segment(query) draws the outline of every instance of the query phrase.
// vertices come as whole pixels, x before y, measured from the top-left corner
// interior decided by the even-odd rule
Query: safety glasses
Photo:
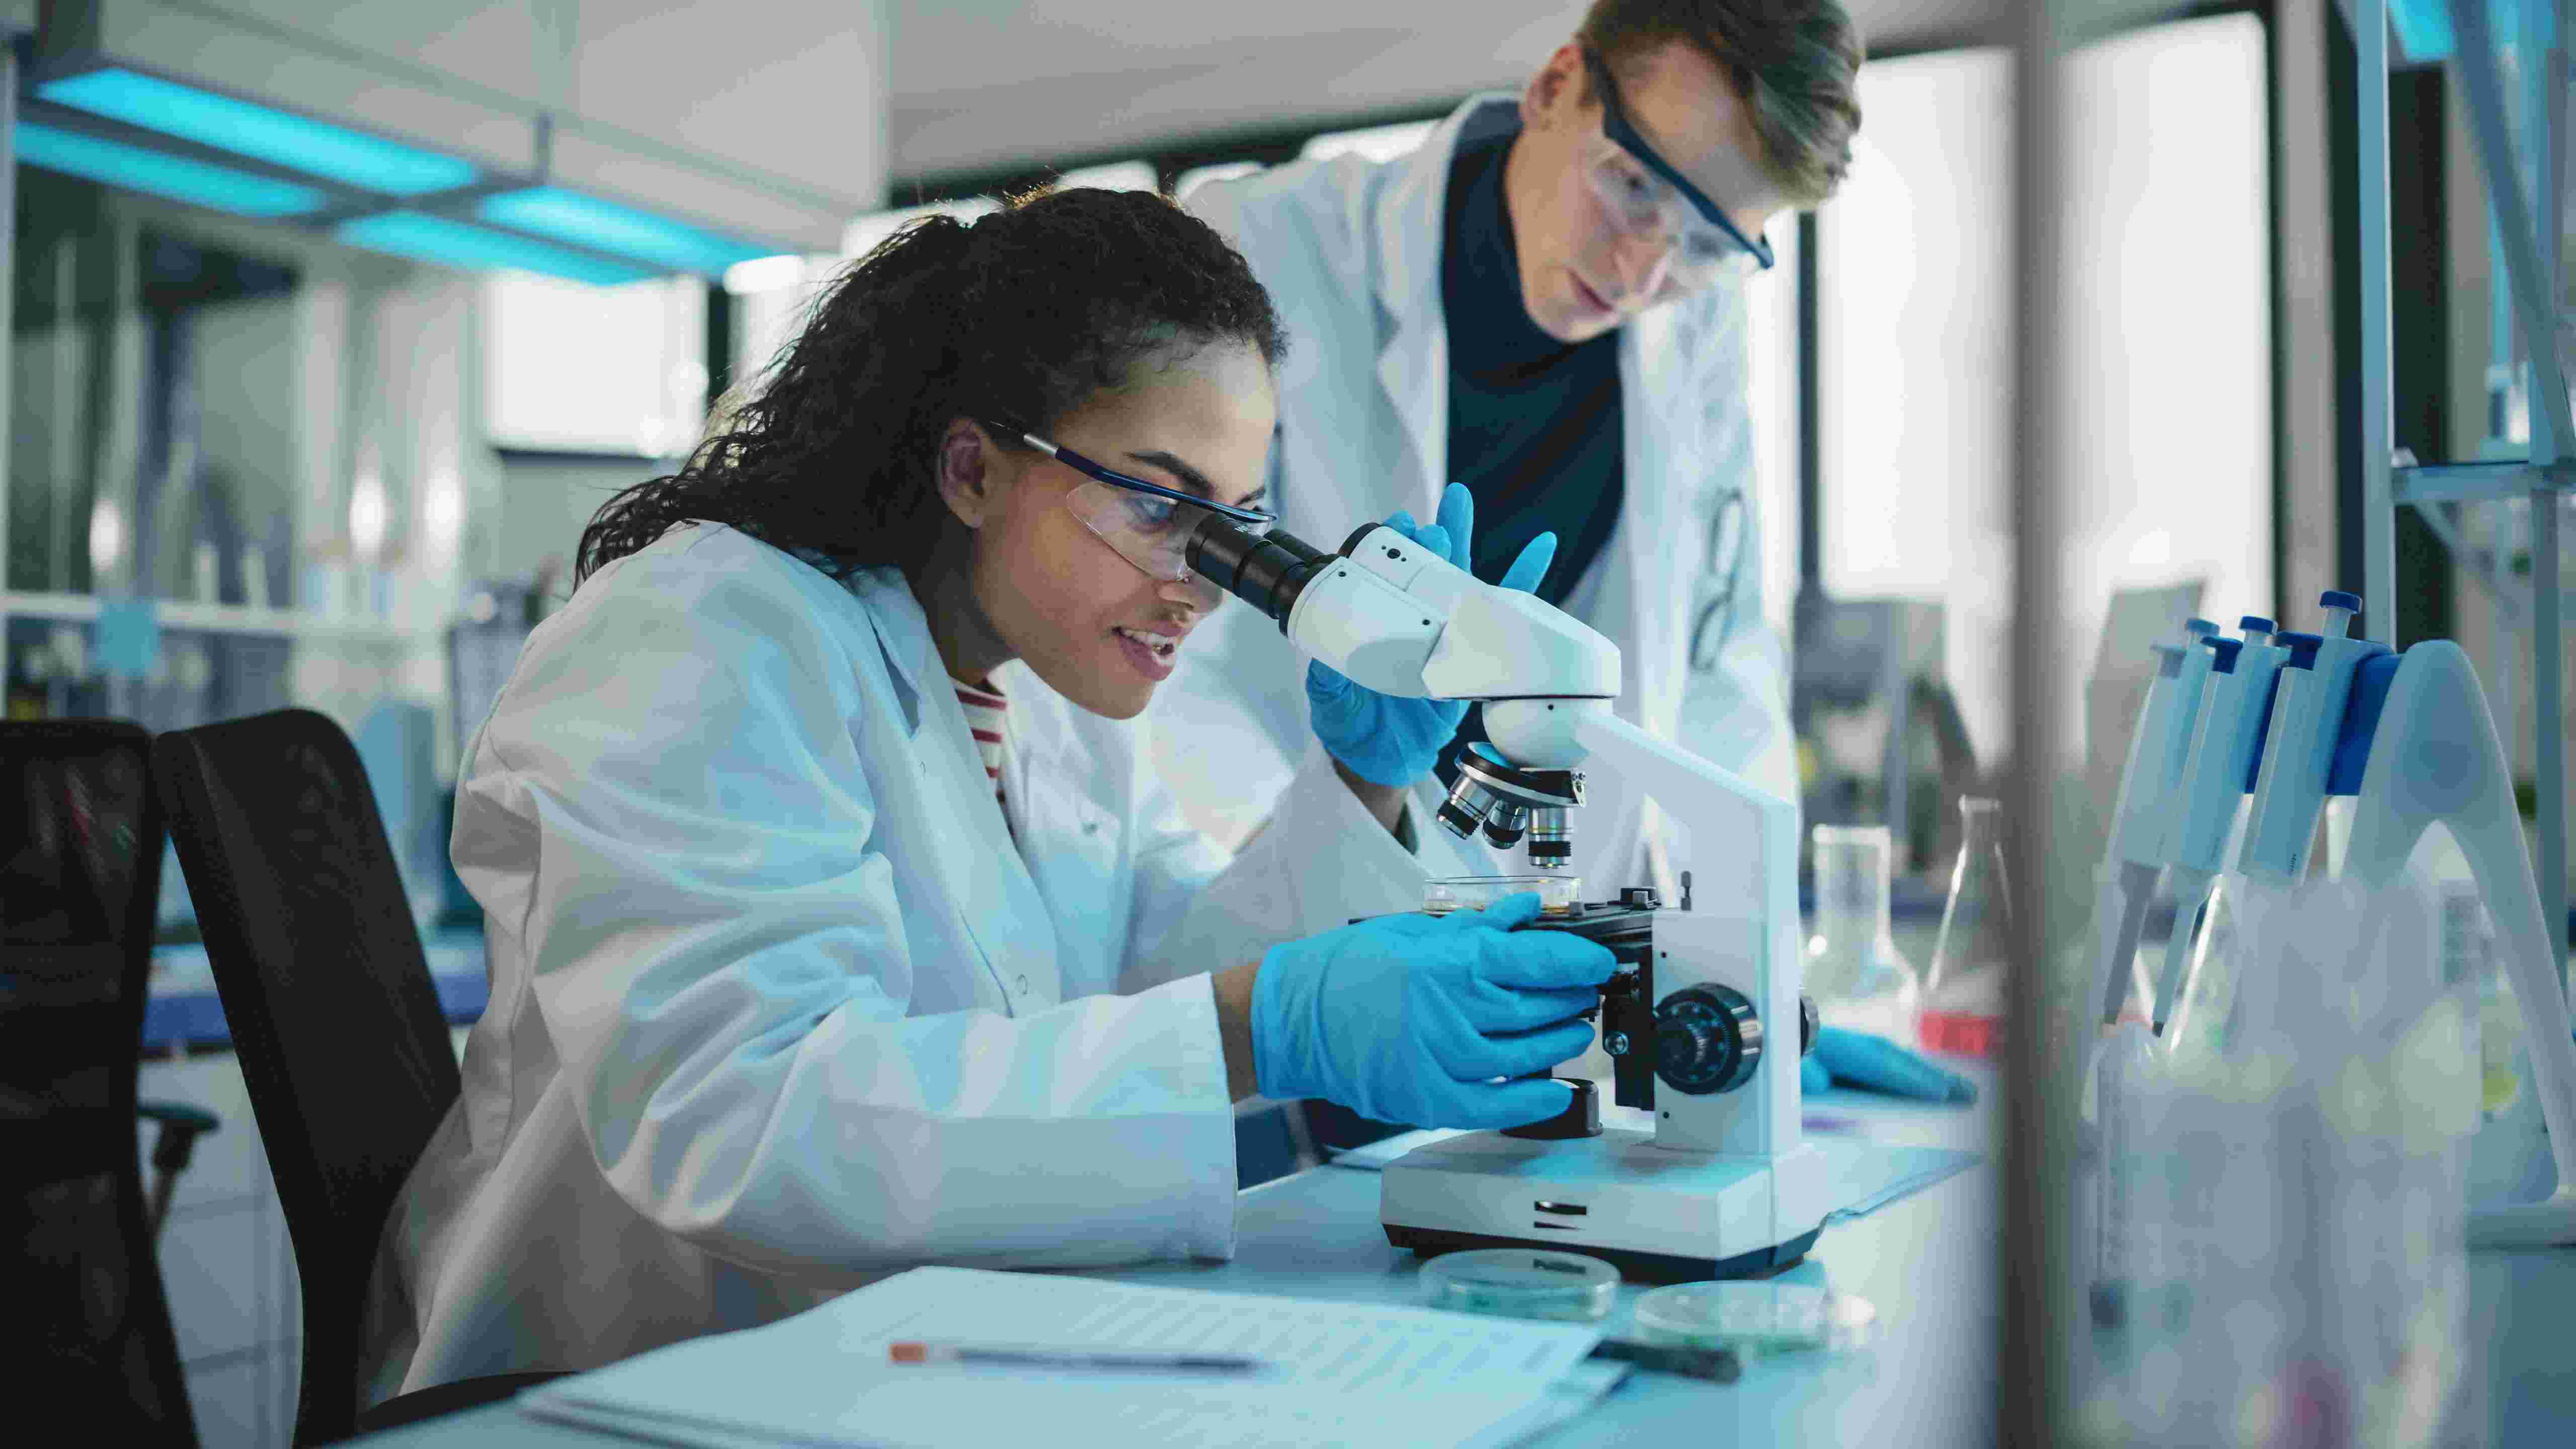
[[[1582,52],[1589,79],[1601,98],[1601,131],[1588,143],[1581,163],[1586,182],[1616,226],[1631,234],[1655,229],[1669,238],[1666,288],[1696,289],[1725,276],[1743,276],[1774,266],[1774,254],[1765,239],[1745,235],[1719,206],[1655,151],[1628,119],[1609,67],[1588,47]]]
[[[1078,520],[1128,562],[1159,581],[1186,582],[1194,577],[1185,557],[1187,542],[1210,513],[1256,534],[1268,530],[1277,515],[1262,510],[1229,505],[1118,472],[1042,437],[990,420],[984,425],[999,438],[1014,438],[1091,478],[1067,496],[1066,506]]]

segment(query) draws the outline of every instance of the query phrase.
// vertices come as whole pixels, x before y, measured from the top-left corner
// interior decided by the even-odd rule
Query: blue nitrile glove
[[[1978,1095],[1973,1083],[1884,1037],[1826,1025],[1817,1034],[1811,1061],[1822,1064],[1835,1084],[1924,1101],[1973,1103]]]
[[[1588,1049],[1594,1028],[1576,1015],[1598,1004],[1597,986],[1614,972],[1614,956],[1601,945],[1560,931],[1515,931],[1540,913],[1538,896],[1520,892],[1482,911],[1382,916],[1272,948],[1263,959],[1253,988],[1250,1022],[1259,1092],[1275,1099],[1323,1097],[1368,1118],[1423,1127],[1504,1128],[1546,1119],[1566,1109],[1570,1090],[1549,1080],[1497,1081],[1546,1071]]]
[[[1329,753],[1358,777],[1388,787],[1403,787],[1429,770],[1441,751],[1456,734],[1467,707],[1465,702],[1390,697],[1360,686],[1321,661],[1312,662],[1305,682],[1313,729]],[[1453,482],[1444,492],[1435,524],[1417,525],[1407,510],[1392,515],[1386,525],[1465,570],[1470,568],[1474,505],[1468,489]],[[1551,531],[1532,540],[1505,572],[1501,587],[1533,592],[1552,562],[1557,540]]]

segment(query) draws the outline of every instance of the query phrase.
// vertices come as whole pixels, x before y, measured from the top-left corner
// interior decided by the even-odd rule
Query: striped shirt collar
[[[1007,733],[1007,698],[988,688],[968,684],[952,679],[952,684],[990,779],[999,790]]]

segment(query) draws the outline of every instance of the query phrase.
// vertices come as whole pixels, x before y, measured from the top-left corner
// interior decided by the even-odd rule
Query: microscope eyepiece
[[[1282,530],[1254,534],[1215,513],[1205,514],[1185,545],[1184,558],[1190,569],[1274,620],[1283,631],[1308,581],[1338,556],[1325,554]]]

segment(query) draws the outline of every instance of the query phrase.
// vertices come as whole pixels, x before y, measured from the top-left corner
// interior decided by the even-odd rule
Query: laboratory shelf
[[[2392,467],[2392,501],[2407,503],[2493,500],[2523,497],[2547,487],[2563,493],[2576,492],[2576,460],[2565,460],[2536,469],[2523,459]]]
[[[203,632],[268,636],[394,648],[432,647],[443,639],[448,620],[413,629],[376,620],[315,614],[299,610],[155,600],[154,619],[160,628]],[[0,592],[0,617],[53,619],[69,622],[89,622],[98,619],[102,602],[98,595],[51,592]]]

